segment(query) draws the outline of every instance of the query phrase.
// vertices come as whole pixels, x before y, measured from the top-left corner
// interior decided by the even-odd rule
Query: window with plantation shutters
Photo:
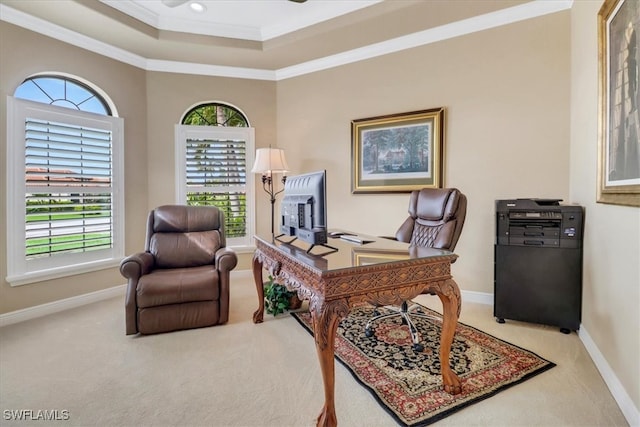
[[[225,213],[225,230],[229,246],[249,246],[254,228],[251,220],[252,216],[253,204],[247,196],[249,192],[248,172],[247,165],[252,162],[254,128],[230,128],[202,126],[190,126],[178,125],[177,130],[177,175],[178,203],[197,206],[216,206]]]
[[[113,244],[113,231],[111,199],[112,180],[111,131],[107,129],[92,128],[65,123],[61,123],[27,117],[25,125],[25,181],[26,185],[25,240],[25,255],[27,260],[42,257],[48,257],[63,253],[85,252],[94,250],[111,248]]]
[[[225,213],[225,229],[228,245],[238,248],[251,245],[251,239],[254,233],[254,208],[253,197],[246,196],[253,193],[253,179],[248,179],[248,166],[253,164],[254,141],[254,129],[248,126],[246,118],[235,108],[221,104],[204,104],[189,111],[183,120],[183,125],[176,125],[176,136],[177,204],[216,206]]]
[[[123,255],[123,201],[122,144],[123,122],[121,118],[106,115],[105,102],[86,102],[94,96],[88,87],[78,86],[62,92],[85,100],[61,103],[59,98],[47,104],[9,97],[7,101],[7,148],[7,226],[8,280],[12,286],[116,266]],[[28,80],[28,84],[46,88],[58,84],[53,77],[46,77],[51,86],[39,85],[38,79]],[[86,105],[90,111],[82,111],[78,105]],[[16,90],[23,97],[25,91]]]

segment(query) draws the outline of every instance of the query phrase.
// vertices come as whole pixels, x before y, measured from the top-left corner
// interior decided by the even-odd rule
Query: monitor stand
[[[339,249],[335,247],[325,244],[312,244],[306,251],[307,254],[318,256],[324,256],[333,253],[337,252]],[[290,244],[294,242],[294,241],[298,239],[297,237],[293,237],[291,240],[287,241],[281,239],[282,236],[285,236],[285,234],[281,234],[277,236],[276,235],[275,240],[285,244]],[[311,253],[312,249],[317,246],[321,246],[330,250],[322,253]]]

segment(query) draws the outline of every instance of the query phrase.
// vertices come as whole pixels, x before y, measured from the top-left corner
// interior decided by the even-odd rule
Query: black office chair
[[[428,188],[411,192],[408,211],[410,215],[396,232],[395,239],[415,246],[439,248],[450,251],[454,250],[461,233],[465,219],[467,202],[466,196],[456,188],[434,189]],[[393,313],[381,314],[376,307],[374,315],[365,326],[365,335],[371,338],[374,334],[373,323],[384,319],[399,316],[408,325],[413,343],[413,350],[422,352],[424,348],[419,339],[419,335],[410,315],[426,318],[433,318],[421,311],[420,306],[416,304],[409,306],[405,300],[400,307],[391,307]]]

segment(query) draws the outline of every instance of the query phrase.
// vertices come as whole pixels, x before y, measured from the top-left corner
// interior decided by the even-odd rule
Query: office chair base
[[[372,325],[375,322],[390,318],[399,316],[404,324],[408,326],[411,337],[413,351],[420,352],[424,351],[424,346],[419,342],[420,340],[419,334],[417,329],[411,318],[413,316],[422,318],[442,321],[441,317],[425,314],[421,309],[421,305],[415,304],[409,307],[406,301],[402,303],[400,308],[392,306],[386,307],[393,312],[389,313],[381,314],[377,309],[373,311],[374,316],[369,320],[365,326],[365,336],[369,338],[374,336],[375,330]]]

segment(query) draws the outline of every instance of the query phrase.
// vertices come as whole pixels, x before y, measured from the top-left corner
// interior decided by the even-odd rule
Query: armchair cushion
[[[214,263],[215,253],[220,247],[220,235],[217,230],[177,233],[157,232],[151,236],[149,244],[149,250],[155,259],[156,268],[180,268],[201,266]]]
[[[218,280],[218,273],[213,265],[199,267],[170,269],[165,270],[159,269],[141,277],[137,287],[137,301],[138,307],[143,308],[172,304],[180,304],[188,302],[217,300],[219,296],[219,287],[214,285]]]
[[[152,222],[154,233],[163,232],[176,232],[180,233],[222,229],[223,225],[220,221],[220,216],[211,214],[207,207],[188,207],[177,205],[165,205],[154,209]]]

